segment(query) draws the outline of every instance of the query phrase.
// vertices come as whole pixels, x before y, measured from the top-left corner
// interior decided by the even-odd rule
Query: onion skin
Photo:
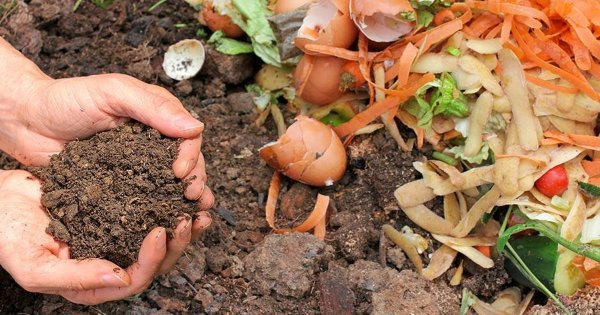
[[[278,0],[274,8],[274,13],[277,14],[281,14],[293,11],[303,6],[303,5],[312,3],[316,0]]]
[[[277,142],[268,144],[259,150],[260,156],[272,167],[288,177],[308,185],[320,187],[331,185],[342,177],[346,169],[347,161],[345,149],[340,139],[330,127],[317,120],[304,116],[298,116],[295,123],[288,128],[285,134],[281,136]]]
[[[232,21],[230,17],[221,15],[215,11],[210,3],[205,3],[202,9],[199,13],[198,19],[200,23],[207,26],[211,31],[215,32],[221,30],[227,37],[234,38],[239,38],[245,34],[243,30],[237,25]]]
[[[302,78],[301,75],[305,67],[309,66],[309,58],[303,57],[298,65],[294,77],[297,91],[301,85],[305,84],[301,94],[299,96],[303,99],[313,104],[323,106],[331,103],[335,101],[343,94],[339,87],[341,70],[346,61],[336,57],[320,56],[313,56],[314,64],[307,78]]]

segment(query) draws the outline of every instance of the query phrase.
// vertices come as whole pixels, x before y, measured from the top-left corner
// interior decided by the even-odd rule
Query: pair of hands
[[[77,78],[53,80],[45,75],[32,63],[9,46],[0,37],[0,60],[6,55],[19,63],[19,73],[0,83],[0,148],[26,165],[46,165],[51,155],[59,153],[67,142],[110,129],[132,118],[153,127],[168,137],[184,138],[173,166],[174,175],[183,179],[195,177],[185,192],[186,198],[198,201],[198,212],[194,222],[184,219],[179,223],[171,240],[167,240],[164,227],[156,228],[147,235],[140,250],[137,262],[125,269],[105,260],[96,259],[78,260],[69,259],[69,247],[44,232],[50,220],[40,202],[41,194],[40,183],[30,173],[23,171],[0,171],[0,265],[10,273],[17,282],[28,291],[61,295],[72,302],[84,304],[94,304],[125,298],[143,291],[152,281],[155,276],[171,269],[192,239],[212,222],[206,210],[213,206],[214,196],[207,186],[204,161],[200,151],[204,126],[187,112],[179,101],[165,89],[145,83],[125,75],[111,74]]]

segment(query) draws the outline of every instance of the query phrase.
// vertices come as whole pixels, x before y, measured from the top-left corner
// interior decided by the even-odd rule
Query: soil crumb
[[[179,217],[196,213],[195,203],[184,199],[185,183],[175,177],[172,171],[172,164],[177,154],[179,140],[164,137],[155,130],[137,123],[129,123],[113,130],[101,133],[87,140],[70,142],[61,153],[52,157],[48,168],[33,170],[43,183],[42,204],[47,208],[52,219],[47,231],[56,238],[69,244],[72,259],[103,258],[113,262],[125,268],[134,262],[144,237],[155,227],[161,226],[171,230],[178,222]]]

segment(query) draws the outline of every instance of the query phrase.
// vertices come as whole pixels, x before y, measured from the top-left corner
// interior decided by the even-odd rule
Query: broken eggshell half
[[[164,56],[164,60],[162,65],[165,72],[170,78],[180,81],[194,77],[201,69],[205,60],[205,49],[200,41],[192,39],[187,39],[170,46]]]
[[[273,142],[266,145],[259,150],[260,156],[272,167],[286,176],[305,184],[319,187],[330,186],[342,177],[346,169],[347,159],[345,149],[337,134],[328,126],[317,120],[304,116],[298,116],[295,123],[288,128],[285,134],[280,137],[277,142]]]
[[[350,15],[358,28],[368,39],[374,42],[392,42],[409,33],[413,30],[417,16],[415,11],[408,0],[350,0]]]
[[[295,45],[299,48],[303,50],[307,44],[317,44],[335,47],[346,48],[350,47],[355,41],[358,35],[358,31],[351,18],[349,12],[349,4],[348,0],[321,0],[312,4],[309,9],[295,40]]]

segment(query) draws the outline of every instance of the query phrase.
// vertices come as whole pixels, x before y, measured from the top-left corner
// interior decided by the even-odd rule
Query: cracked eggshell
[[[205,49],[200,41],[192,39],[187,39],[170,46],[164,56],[164,60],[162,65],[165,72],[170,78],[180,81],[194,77],[201,69],[205,60]]]
[[[348,48],[355,42],[358,34],[358,30],[351,18],[349,12],[349,4],[348,0],[320,0],[310,7],[294,42],[297,47],[303,50],[306,44],[320,44],[335,47]]]
[[[416,12],[408,0],[350,0],[350,14],[354,22],[360,31],[370,40],[374,42],[392,42],[409,33],[413,30],[416,19]],[[401,14],[407,14],[412,16],[412,21],[402,18]]]
[[[298,116],[295,123],[290,126],[286,132],[277,142],[269,143],[259,150],[260,156],[273,168],[287,176],[302,183],[318,187],[329,186],[342,177],[346,169],[347,159],[345,149],[340,139],[330,127],[317,120],[304,116]]]
[[[323,106],[331,103],[337,100],[343,93],[340,89],[340,76],[342,68],[347,61],[336,57],[324,56],[313,56],[307,59],[305,55],[299,63],[294,76],[296,90],[304,83],[303,93],[297,96],[313,104]],[[306,71],[305,67],[310,67],[311,59],[313,64],[308,77],[303,78],[299,75]]]
[[[316,1],[317,0],[278,0],[276,4],[275,3],[274,12],[276,14],[281,14],[291,12],[303,6],[303,5],[312,3]]]

